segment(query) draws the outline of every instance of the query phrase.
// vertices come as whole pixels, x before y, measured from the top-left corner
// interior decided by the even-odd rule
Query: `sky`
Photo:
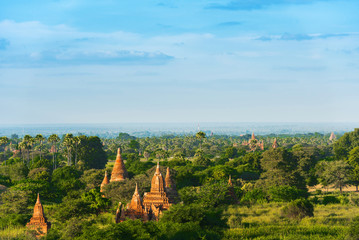
[[[359,13],[359,1],[353,0],[181,0],[174,1],[134,0],[95,0],[14,0],[10,1],[0,0],[0,124],[116,123],[127,122],[359,122]]]

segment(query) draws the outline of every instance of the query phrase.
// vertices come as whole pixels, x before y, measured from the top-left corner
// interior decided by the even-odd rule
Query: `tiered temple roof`
[[[45,218],[43,207],[40,201],[40,198],[38,193],[37,198],[37,200],[35,204],[33,215],[29,223],[27,223],[26,227],[30,229],[36,231],[36,235],[38,236],[42,236],[46,234],[47,234],[48,230],[51,226],[51,223],[47,221],[46,216]]]
[[[153,220],[158,220],[164,210],[168,210],[171,205],[175,202],[178,196],[175,186],[171,178],[170,171],[168,167],[165,179],[163,177],[160,171],[159,163],[158,163],[153,177],[151,183],[151,188],[150,192],[144,193],[143,202],[139,194],[137,183],[131,202],[127,204],[126,209],[120,202],[116,214],[116,222],[121,222],[126,220],[127,218],[132,219],[140,219],[144,221]]]
[[[122,160],[120,148],[118,148],[118,150],[115,164],[112,171],[111,178],[110,182],[118,181],[122,181],[128,178],[128,174],[124,164]]]
[[[160,163],[157,163],[157,167],[154,175],[151,182],[151,188],[150,192],[144,194],[144,198],[143,203],[147,208],[151,208],[153,204],[153,206],[162,210],[167,210],[170,206],[169,200],[165,191],[164,179],[160,171],[159,164]]]
[[[138,219],[143,219],[141,220],[146,221],[150,220],[149,216],[149,212],[146,207],[144,207],[140,196],[138,191],[138,187],[136,182],[136,188],[130,203],[127,206],[125,210],[120,202],[119,207],[116,214],[116,223],[124,221],[128,218],[133,220]]]

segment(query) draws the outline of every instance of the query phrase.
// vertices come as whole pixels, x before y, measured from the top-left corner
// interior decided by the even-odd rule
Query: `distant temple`
[[[48,234],[47,233],[51,226],[51,223],[47,221],[46,216],[45,218],[43,207],[40,201],[40,198],[38,193],[37,198],[37,200],[35,204],[34,211],[32,218],[31,218],[29,223],[26,224],[27,228],[31,230],[35,230],[38,237],[40,237],[46,234]]]
[[[332,141],[336,139],[336,134],[335,136],[334,132],[332,132],[329,138],[330,141]]]
[[[105,171],[105,176],[100,186],[100,192],[103,193],[104,192],[104,188],[108,183],[109,185],[109,180],[107,175],[107,171]]]
[[[249,147],[251,151],[255,151],[258,148],[262,150],[264,150],[264,143],[263,139],[262,141],[257,140],[254,134],[254,132],[253,132],[251,137],[252,138],[247,141],[244,140],[242,143],[243,146],[247,146]]]
[[[124,164],[122,160],[120,149],[119,147],[118,150],[115,164],[114,165],[111,176],[110,182],[118,181],[122,181],[128,178],[128,174]]]
[[[175,203],[176,198],[177,194],[175,187],[170,176],[169,168],[167,168],[167,172],[165,182],[159,168],[159,164],[158,162],[156,170],[151,182],[151,188],[150,192],[144,193],[143,202],[138,192],[138,188],[136,183],[136,188],[131,201],[126,207],[126,210],[121,202],[116,213],[116,222],[121,222],[126,220],[127,218],[132,219],[140,219],[144,221],[154,220],[158,220],[164,210],[168,210],[173,203]]]
[[[238,202],[238,199],[235,193],[231,177],[231,175],[229,176],[228,185],[228,193],[231,198],[236,202]]]
[[[273,144],[272,143],[272,148],[275,149],[278,147],[277,139],[275,137]]]

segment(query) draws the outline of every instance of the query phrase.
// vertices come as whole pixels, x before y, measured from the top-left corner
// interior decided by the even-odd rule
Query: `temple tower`
[[[253,131],[252,133],[251,140],[256,140],[254,133]]]
[[[35,204],[33,215],[28,224],[26,225],[28,229],[35,230],[38,237],[40,237],[46,234],[47,234],[48,230],[51,226],[51,222],[47,222],[46,216],[45,218],[43,207],[40,201],[40,198],[38,193],[37,198],[37,200]]]
[[[174,183],[171,178],[170,171],[170,170],[171,169],[167,168],[165,180],[165,190],[169,199],[169,202],[172,203],[176,203],[178,199],[178,193],[176,189],[176,187]]]
[[[109,184],[109,179],[108,178],[107,171],[105,171],[105,175],[100,187],[100,192],[103,192],[104,191],[104,187],[108,184]]]
[[[144,197],[143,204],[149,209],[153,208],[152,205],[157,208],[163,209],[167,210],[170,206],[169,200],[165,191],[164,182],[164,180],[159,167],[159,163],[157,163],[157,167],[154,175],[151,182],[151,188],[150,192],[144,194]]]
[[[146,221],[150,220],[149,213],[146,207],[143,206],[141,198],[139,194],[138,189],[137,182],[136,184],[136,188],[130,203],[126,205],[128,206],[124,210],[123,207],[121,203],[120,203],[116,213],[116,223],[124,221],[128,218],[133,220],[138,219],[143,219],[141,220]]]
[[[332,132],[329,138],[330,141],[332,141],[336,139],[336,134],[335,136],[334,132]]]
[[[122,181],[128,178],[128,174],[124,164],[122,160],[120,149],[119,147],[118,150],[115,164],[112,171],[111,178],[110,182],[118,181]]]

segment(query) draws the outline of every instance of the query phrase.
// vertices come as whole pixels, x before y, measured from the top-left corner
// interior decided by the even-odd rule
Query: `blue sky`
[[[257,0],[171,1],[63,0],[41,1],[14,0],[0,2],[0,124],[51,123],[106,123],[129,122],[358,122],[359,81],[359,0]]]

